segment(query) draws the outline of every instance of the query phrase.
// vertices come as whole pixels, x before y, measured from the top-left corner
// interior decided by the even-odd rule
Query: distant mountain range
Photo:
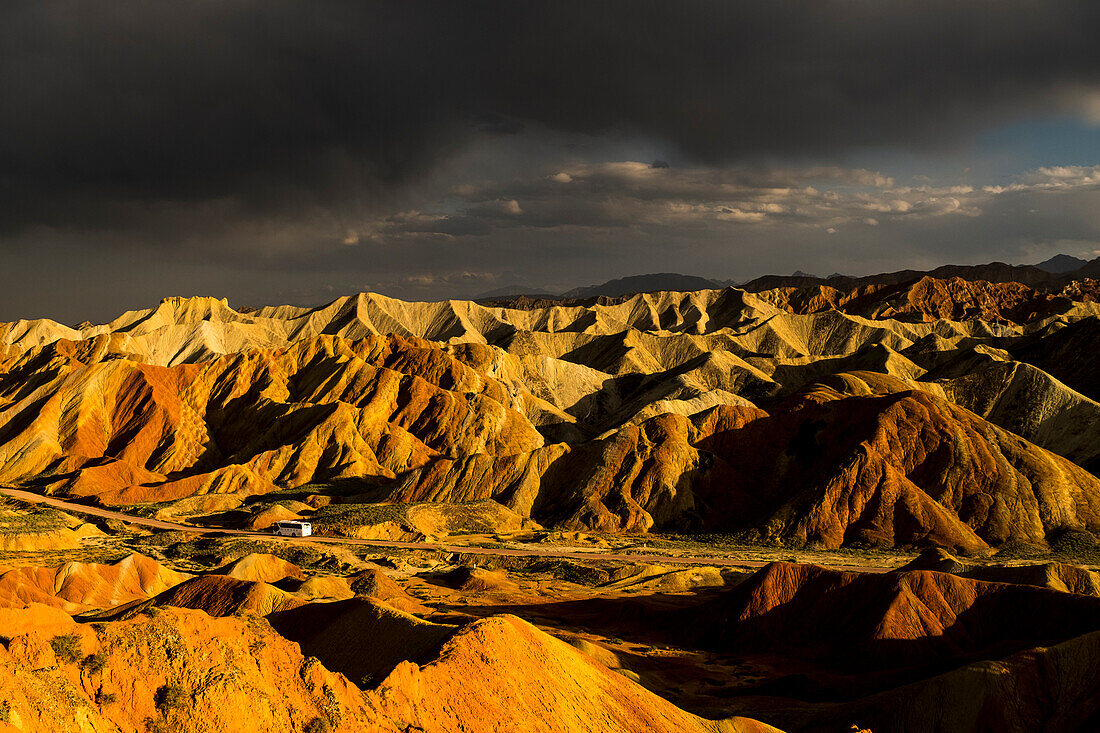
[[[480,294],[473,299],[480,302],[510,302],[514,299],[525,299],[531,305],[560,301],[586,301],[598,298],[621,298],[639,293],[658,292],[683,292],[722,288],[734,286],[753,292],[783,287],[806,287],[825,285],[841,290],[848,290],[869,285],[903,285],[927,276],[939,279],[958,277],[971,281],[982,280],[992,282],[1019,282],[1034,288],[1059,290],[1074,279],[1100,279],[1100,258],[1089,261],[1062,253],[1034,265],[1013,265],[997,262],[980,265],[946,265],[928,271],[908,270],[857,277],[834,273],[824,278],[798,270],[790,275],[765,275],[746,282],[712,279],[676,273],[656,273],[632,276],[610,280],[601,284],[575,288],[559,294],[540,288],[515,285],[500,288]]]
[[[577,288],[563,293],[561,297],[580,299],[596,297],[619,297],[636,293],[666,291],[683,292],[727,287],[728,283],[695,276],[672,273],[657,273],[616,279],[597,285]]]
[[[511,285],[484,292],[474,297],[474,300],[485,300],[520,296],[555,297],[559,297],[555,293],[540,288],[518,285]]]
[[[481,302],[513,301],[511,299],[521,299],[534,303],[557,301],[583,301],[599,298],[618,298],[644,292],[685,292],[712,289],[721,289],[735,284],[731,281],[722,281],[675,273],[655,273],[614,279],[601,284],[575,288],[560,294],[556,294],[543,289],[521,286],[507,286],[475,296],[474,301]]]
[[[1059,254],[1033,266],[1037,268],[1053,274],[1060,274],[1072,272],[1080,269],[1089,263],[1086,260],[1079,258],[1063,254]]]

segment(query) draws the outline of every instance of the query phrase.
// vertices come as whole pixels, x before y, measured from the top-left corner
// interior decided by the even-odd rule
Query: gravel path
[[[50,506],[64,511],[120,521],[135,525],[158,529],[274,539],[300,543],[354,545],[448,552],[478,555],[516,557],[535,557],[584,560],[605,560],[674,565],[691,565],[757,568],[767,565],[768,561],[747,560],[721,556],[697,556],[687,557],[659,554],[618,553],[595,550],[589,552],[540,549],[487,548],[430,542],[412,542],[391,540],[312,536],[308,538],[298,538],[278,536],[265,532],[191,525],[135,516],[103,508],[76,503],[17,489],[0,488],[0,493],[23,501]],[[833,569],[857,572],[883,573],[893,569],[886,567],[838,567]]]

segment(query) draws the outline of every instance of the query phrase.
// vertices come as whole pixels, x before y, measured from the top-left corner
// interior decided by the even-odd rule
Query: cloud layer
[[[760,155],[829,154],[868,143],[920,147],[949,145],[992,123],[1041,109],[1094,113],[1100,88],[1100,5],[1068,0],[824,0],[817,2],[540,3],[317,0],[246,0],[152,3],[139,1],[47,0],[37,3],[5,3],[0,10],[0,94],[5,110],[0,127],[0,182],[4,189],[3,224],[9,228],[74,220],[84,225],[109,225],[121,212],[102,213],[102,202],[205,201],[232,198],[246,209],[349,205],[364,195],[384,198],[390,184],[416,177],[475,136],[515,133],[530,125],[581,133],[612,133],[661,139],[695,162],[722,163]]]
[[[967,217],[991,228],[980,240],[987,251],[998,234],[988,213],[1009,201],[1065,189],[1060,205],[1079,213],[1054,222],[1044,240],[1087,241],[1091,225],[1076,207],[1090,169],[1049,169],[993,189],[903,185],[851,167],[849,157],[871,147],[920,155],[959,146],[991,126],[1039,114],[1096,120],[1100,104],[1100,5],[1082,0],[746,0],[739,2],[501,2],[312,0],[199,0],[192,2],[44,0],[0,4],[0,250],[7,266],[42,272],[68,267],[62,278],[108,277],[119,268],[160,288],[220,288],[223,274],[246,296],[270,300],[292,291],[422,282],[465,283],[511,277],[573,282],[583,273],[625,274],[623,263],[669,269],[668,252],[687,265],[714,269],[723,249],[728,276],[762,266],[761,251],[772,251],[776,268],[820,255],[820,234],[844,235],[848,260],[890,262],[938,256],[942,240],[923,242],[915,231],[962,231]],[[15,318],[34,300],[31,285],[16,282],[1,304]],[[629,162],[631,147],[656,150],[674,164],[667,168]],[[889,252],[872,247],[894,227]],[[328,284],[293,286],[294,277]]]

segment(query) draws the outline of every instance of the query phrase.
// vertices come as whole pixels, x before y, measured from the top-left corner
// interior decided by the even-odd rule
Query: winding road
[[[135,516],[121,512],[67,501],[18,489],[0,487],[0,494],[26,502],[46,505],[68,512],[121,521],[133,525],[157,529],[265,538],[297,543],[353,545],[510,557],[532,557],[580,560],[603,560],[676,565],[691,565],[757,568],[767,565],[772,561],[747,560],[720,556],[696,556],[688,557],[659,554],[618,553],[597,551],[585,552],[548,549],[488,548],[431,542],[416,542],[392,540],[313,536],[306,538],[283,537],[266,532],[191,525]],[[825,566],[833,569],[854,572],[884,573],[894,569],[885,567],[849,566]]]

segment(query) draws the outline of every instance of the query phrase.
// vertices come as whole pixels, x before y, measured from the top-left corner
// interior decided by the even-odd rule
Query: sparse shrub
[[[177,684],[167,684],[160,687],[157,691],[154,698],[157,708],[162,710],[179,708],[184,706],[187,702],[188,698],[188,694],[182,686]]]
[[[82,660],[83,656],[81,637],[76,634],[66,634],[53,637],[50,644],[57,659],[63,663],[75,663]]]
[[[299,670],[299,677],[303,680],[308,680],[309,677],[314,667],[321,665],[321,662],[316,657],[310,656],[306,656],[303,660],[302,664]]]
[[[304,733],[329,733],[332,729],[332,725],[327,717],[315,717],[304,727]]]
[[[107,663],[107,656],[103,653],[97,653],[85,657],[81,662],[81,667],[86,670],[94,674],[101,674]]]
[[[118,700],[117,694],[104,692],[101,690],[97,692],[95,699],[96,705],[105,706],[113,704]]]
[[[174,733],[174,730],[162,716],[155,719],[153,718],[146,718],[144,722],[146,733]]]
[[[4,700],[0,702],[0,722],[6,723],[10,722],[11,706],[10,701]]]
[[[124,521],[108,518],[98,520],[97,525],[107,533],[112,535],[127,534],[131,533],[130,527]]]

